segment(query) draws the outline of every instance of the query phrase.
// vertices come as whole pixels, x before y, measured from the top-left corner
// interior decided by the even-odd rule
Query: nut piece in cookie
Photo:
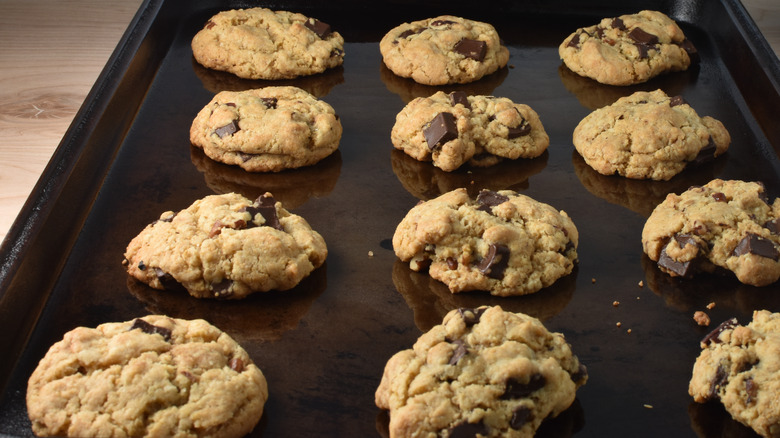
[[[661,89],[650,92],[640,91],[619,99],[613,104],[594,111],[585,117],[574,130],[572,138],[575,148],[589,166],[603,175],[615,174],[634,179],[669,180],[689,166],[699,165],[725,153],[731,141],[729,133],[720,121],[708,116],[700,117],[692,107],[680,96],[667,96]]]
[[[244,349],[228,335],[204,320],[183,320],[160,315],[148,315],[128,322],[102,324],[94,328],[78,327],[65,334],[62,340],[52,345],[29,378],[26,397],[27,410],[35,434],[41,436],[191,436],[236,437],[247,435],[260,420],[268,394],[266,379]]]
[[[378,408],[389,410],[389,437],[440,436],[531,437],[545,418],[558,416],[574,402],[577,389],[588,381],[587,371],[574,354],[562,334],[549,332],[539,320],[524,314],[504,311],[500,306],[472,309],[459,308],[448,312],[440,325],[435,326],[418,338],[412,349],[400,351],[388,360],[374,399]]]
[[[338,148],[343,130],[338,116],[330,105],[298,87],[280,86],[242,91],[224,91],[219,93],[197,114],[190,128],[190,140],[192,144],[202,149],[209,158],[226,164],[235,165],[252,172],[275,172],[312,165],[331,155]]]
[[[674,20],[659,11],[644,10],[638,13],[625,15],[614,18],[603,18],[599,24],[579,29],[567,37],[559,46],[559,56],[570,70],[582,76],[591,78],[601,83],[621,86],[642,83],[662,73],[686,70],[693,63],[698,62],[698,52]]]
[[[391,132],[391,140],[395,148],[420,161],[431,161],[433,165],[445,171],[453,171],[466,164],[477,167],[483,167],[495,164],[505,159],[534,158],[543,154],[549,145],[549,138],[536,112],[529,105],[513,103],[510,99],[491,96],[470,96],[461,91],[446,93],[440,91],[428,97],[419,97],[407,104],[396,117],[396,121]]]
[[[475,81],[506,66],[509,56],[509,51],[502,43],[495,28],[491,24],[448,15],[441,16],[402,24],[388,31],[380,41],[380,50],[384,63],[390,71],[401,77],[410,78],[419,83],[428,85],[462,84]]]
[[[740,325],[735,318],[725,321],[702,340],[701,345],[702,350],[694,365],[688,391],[696,402],[720,401],[733,419],[751,428],[760,435],[768,438],[780,435],[780,406],[777,402],[780,385],[780,313],[772,313],[766,310],[754,311],[752,321],[746,325]]]
[[[257,7],[253,8],[223,11],[211,17],[193,38],[191,45],[194,57],[199,64],[211,69],[230,72],[242,78],[271,80],[288,79],[320,73],[328,69],[342,65],[344,54],[344,39],[339,33],[332,30],[328,24],[302,14],[285,11],[278,11]]]
[[[323,264],[327,256],[327,247],[321,235],[312,229],[305,219],[289,212],[268,193],[253,201],[234,193],[208,196],[195,202],[187,208],[176,213],[168,211],[162,214],[158,220],[149,225],[128,244],[123,263],[130,275],[156,289],[186,289],[193,297],[204,298],[239,299],[255,292],[291,289],[314,270]]]
[[[703,186],[691,188],[679,195],[669,194],[664,201],[655,208],[645,224],[642,233],[642,243],[644,251],[665,272],[672,276],[690,277],[700,272],[712,272],[717,269],[732,271],[740,282],[755,286],[767,286],[780,279],[780,228],[777,223],[780,216],[780,199],[770,203],[762,183],[716,179]]]
[[[501,296],[527,295],[550,285],[560,278],[571,273],[577,261],[578,232],[574,224],[565,212],[510,190],[493,191],[483,190],[476,199],[471,199],[465,189],[460,188],[414,206],[397,227],[393,237],[393,245],[396,256],[401,260],[410,264],[410,268],[415,271],[427,270],[430,276],[446,284],[452,293],[474,290],[489,291],[492,295]]]

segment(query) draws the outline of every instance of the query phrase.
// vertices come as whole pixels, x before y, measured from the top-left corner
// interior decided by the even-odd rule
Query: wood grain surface
[[[85,98],[140,5],[141,0],[0,0],[0,115],[0,221],[0,239],[4,238]],[[742,0],[776,54],[780,52],[780,0]]]

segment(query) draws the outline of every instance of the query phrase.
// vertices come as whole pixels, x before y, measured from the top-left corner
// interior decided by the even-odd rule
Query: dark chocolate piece
[[[454,106],[458,104],[462,104],[466,109],[471,109],[471,107],[467,97],[466,93],[462,91],[454,91],[449,94],[450,101],[452,106]]]
[[[276,200],[271,196],[262,195],[257,198],[254,205],[245,207],[241,210],[248,212],[253,219],[256,214],[261,214],[265,220],[264,226],[268,226],[284,232],[284,229],[278,219],[278,218],[275,206]]]
[[[484,274],[491,278],[497,279],[501,279],[505,270],[508,265],[510,251],[507,246],[500,244],[490,244],[488,252],[482,260],[477,264],[477,268]]]
[[[166,342],[170,341],[172,333],[171,330],[163,327],[156,326],[143,320],[137,317],[129,330],[139,329],[148,334],[159,334],[163,337]]]
[[[240,130],[236,120],[234,120],[226,125],[216,128],[214,132],[221,138],[231,135]]]
[[[463,319],[465,324],[470,327],[478,323],[480,319],[486,308],[479,308],[473,309],[463,308],[459,308],[458,311]]]
[[[638,48],[639,53],[639,57],[640,59],[644,59],[648,58],[648,53],[650,47],[652,47],[647,45],[638,43],[634,45]]]
[[[579,46],[581,33],[577,32],[572,38],[567,45],[567,47],[569,47],[578,48]]]
[[[735,317],[725,321],[709,333],[702,339],[701,343],[708,347],[712,342],[717,343],[721,343],[718,337],[723,332],[727,330],[731,330],[738,326],[738,321]]]
[[[429,148],[432,150],[438,146],[439,146],[458,137],[458,133],[455,116],[450,113],[442,112],[435,116],[428,126],[424,128],[423,133]]]
[[[509,379],[506,383],[506,387],[504,392],[500,398],[504,400],[526,398],[546,385],[546,378],[541,374],[533,374],[527,383],[522,383],[514,379]]]
[[[692,264],[690,261],[682,262],[677,261],[668,256],[664,248],[661,253],[657,262],[658,266],[666,270],[676,274],[682,277],[688,277],[692,275]]]
[[[680,105],[687,104],[687,103],[683,97],[679,95],[670,98],[670,107],[672,107]]]
[[[212,293],[215,298],[225,298],[232,295],[231,288],[233,284],[233,281],[229,279],[224,279],[218,283],[212,284]]]
[[[244,367],[244,363],[242,359],[240,358],[232,358],[229,362],[228,364],[230,368],[239,373],[243,371]]]
[[[620,18],[614,18],[611,24],[612,28],[621,30],[625,31],[627,29],[622,19]]]
[[[164,289],[169,290],[176,290],[182,288],[182,285],[170,274],[155,266],[154,270],[157,277]]]
[[[453,354],[448,363],[450,365],[456,365],[462,357],[466,355],[468,352],[464,341],[457,339],[459,340],[452,341],[452,344],[456,345],[456,349],[454,350]]]
[[[649,45],[647,46],[658,44],[659,40],[657,36],[649,33],[638,27],[635,27],[627,36],[637,43],[643,45]]]
[[[453,47],[454,51],[466,57],[478,61],[482,61],[486,57],[487,45],[485,41],[467,39],[463,38]]]
[[[458,266],[458,262],[455,258],[451,257],[449,257],[446,259],[446,263],[449,269],[452,270],[456,270]]]
[[[754,381],[752,377],[749,377],[744,380],[745,386],[745,390],[747,395],[745,403],[748,405],[752,404],[757,396],[758,392],[758,385]]]
[[[509,197],[500,194],[494,191],[488,190],[481,190],[477,197],[477,201],[480,205],[479,210],[488,212],[490,213],[492,207],[497,206],[505,202],[509,201]]]
[[[569,376],[574,383],[577,383],[584,382],[588,375],[587,369],[584,365],[580,363],[577,371]]]
[[[508,127],[508,139],[512,139],[524,136],[529,135],[531,131],[531,127],[527,120],[523,119],[521,123],[516,127]]]
[[[316,34],[322,39],[326,38],[327,36],[331,34],[331,26],[314,18],[310,18],[303,24],[308,28]]]
[[[398,37],[400,39],[406,38],[412,35],[414,35],[420,33],[425,29],[423,28],[419,28],[421,29],[409,29],[402,32]]]
[[[767,229],[773,234],[780,234],[780,224],[777,219],[773,219],[771,220],[766,222],[763,226]]]
[[[217,24],[210,20],[208,20],[205,25],[204,27],[207,29],[212,29]]]
[[[749,233],[739,242],[734,250],[733,249],[732,255],[738,257],[745,254],[751,254],[772,259],[776,261],[780,257],[780,253],[774,243],[770,240],[753,233]]]
[[[278,99],[274,97],[271,97],[267,98],[262,98],[260,99],[263,103],[266,108],[271,109],[276,109],[277,105]]]
[[[707,144],[699,151],[697,155],[690,163],[694,165],[700,165],[707,162],[713,161],[715,157],[715,152],[717,151],[717,147],[711,137],[710,137]]]
[[[137,266],[139,270],[143,271],[147,268],[146,267],[145,263],[141,260],[138,264]]]
[[[510,420],[510,425],[513,429],[518,430],[524,426],[528,421],[532,419],[532,410],[526,407],[521,406],[515,409]]]
[[[709,399],[714,399],[719,398],[719,391],[721,387],[727,385],[728,381],[728,372],[725,367],[721,364],[719,365],[714,378],[711,384],[709,395]]]
[[[431,26],[440,26],[452,24],[455,24],[455,22],[450,20],[437,20],[430,23]]]
[[[720,192],[716,192],[711,195],[713,199],[714,199],[718,202],[728,202],[728,199],[724,193]]]
[[[700,61],[700,57],[698,51],[691,41],[686,38],[683,42],[678,45],[685,50],[689,56],[690,60],[692,64],[698,64]]]
[[[479,435],[488,436],[489,430],[481,421],[478,423],[469,423],[465,421],[450,428],[448,436],[450,438],[474,438]]]

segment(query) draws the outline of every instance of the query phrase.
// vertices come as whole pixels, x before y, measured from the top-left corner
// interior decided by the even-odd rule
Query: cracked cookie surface
[[[474,290],[482,290],[498,296],[526,295],[551,285],[558,279],[571,273],[577,261],[578,230],[567,214],[541,202],[509,190],[493,191],[483,190],[476,199],[471,199],[465,189],[460,188],[419,204],[411,209],[397,227],[393,237],[393,246],[396,256],[416,271],[427,270],[430,276],[446,284],[452,293]]]
[[[568,68],[581,76],[589,77],[601,83],[612,85],[628,85],[642,83],[662,73],[686,70],[694,62],[698,62],[698,52],[674,20],[659,11],[645,10],[638,13],[602,19],[599,24],[579,29],[568,36],[559,46],[559,56]]]
[[[679,195],[672,193],[654,209],[644,226],[642,233],[642,243],[644,251],[650,259],[657,262],[660,269],[673,276],[691,277],[699,272],[713,272],[717,267],[733,272],[740,282],[760,287],[772,284],[780,278],[780,200],[769,201],[762,183],[715,179],[702,187],[693,187]]]
[[[242,78],[271,80],[286,79],[315,74],[342,65],[344,54],[344,38],[327,24],[299,13],[280,11],[257,7],[219,12],[210,18],[203,27],[192,39],[191,46],[195,60],[205,67],[232,73]]]
[[[159,219],[149,225],[130,242],[125,253],[124,264],[129,274],[156,289],[176,289],[182,287],[195,297],[234,299],[244,298],[251,293],[291,289],[314,270],[323,264],[327,256],[327,247],[321,235],[312,229],[305,219],[288,211],[268,193],[253,201],[235,193],[212,195],[196,201],[189,207],[176,213],[170,211],[162,213]]]
[[[182,437],[240,437],[250,432],[261,418],[268,393],[265,377],[243,348],[224,332],[203,320],[183,320],[160,315],[148,315],[128,322],[102,324],[94,328],[78,327],[65,334],[62,340],[52,345],[29,379],[26,400],[33,431],[39,436],[159,436]]]
[[[574,354],[562,334],[549,332],[538,319],[519,313],[506,312],[499,307],[483,306],[475,309],[456,309],[448,312],[441,323],[419,337],[412,349],[400,351],[388,360],[379,386],[375,394],[375,403],[380,408],[389,410],[390,417],[389,428],[391,438],[410,437],[446,437],[472,436],[495,437],[531,437],[544,419],[557,416],[574,402],[577,389],[587,382],[587,371]]]
[[[709,116],[700,117],[692,107],[680,96],[668,96],[661,89],[650,92],[640,91],[619,99],[613,104],[593,111],[579,122],[572,135],[573,144],[588,165],[601,174],[608,175],[616,174],[634,179],[668,180],[684,170],[686,166],[701,164],[725,153],[731,141],[729,133],[721,122]]]
[[[407,104],[396,117],[396,121],[391,132],[391,140],[395,148],[420,161],[430,161],[437,167],[446,171],[453,171],[467,163],[473,166],[483,167],[498,163],[504,159],[533,158],[540,156],[549,147],[549,138],[537,113],[528,105],[515,103],[507,98],[488,96],[469,96],[464,92],[445,93],[440,91],[428,97],[419,97]]]
[[[380,41],[380,50],[384,63],[392,72],[401,77],[410,78],[419,83],[429,85],[461,84],[475,81],[506,66],[509,58],[509,51],[502,43],[495,28],[490,24],[449,15],[441,16],[400,24],[386,33]]]
[[[746,325],[740,325],[735,317],[726,321],[705,337],[701,344],[702,350],[694,365],[689,386],[689,393],[696,402],[719,401],[733,418],[751,428],[765,438],[780,436],[780,406],[777,402],[780,390],[780,313],[772,313],[766,310],[754,311],[752,321]]]
[[[190,140],[193,145],[200,147],[209,158],[227,164],[239,166],[245,170],[255,172],[275,172],[312,165],[324,159],[337,150],[343,130],[340,120],[332,106],[301,89],[290,86],[283,86],[241,91],[224,91],[219,93],[197,114],[190,128]]]

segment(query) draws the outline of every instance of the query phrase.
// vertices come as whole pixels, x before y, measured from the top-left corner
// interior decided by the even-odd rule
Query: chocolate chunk
[[[725,386],[728,382],[728,372],[724,366],[720,364],[717,369],[716,374],[711,384],[709,394],[709,399],[714,399],[719,398],[719,391],[721,387]]]
[[[510,251],[507,246],[500,244],[490,244],[488,252],[482,260],[477,264],[477,268],[484,274],[491,278],[497,279],[501,279],[509,261]]]
[[[510,420],[510,425],[513,429],[518,430],[524,426],[528,421],[532,419],[532,413],[531,409],[526,407],[520,406],[514,410],[512,416]]]
[[[597,40],[598,39],[603,39],[604,37],[604,33],[605,29],[601,27],[597,27],[595,32]],[[609,43],[614,46],[614,42],[607,42]]]
[[[638,27],[635,27],[627,36],[637,43],[643,45],[653,45],[658,44],[659,40],[657,36],[649,33]]]
[[[437,20],[430,23],[431,26],[440,26],[452,24],[455,24],[455,22],[450,20]]]
[[[469,309],[465,308],[459,308],[458,311],[463,319],[466,326],[472,326],[478,323],[482,315],[486,309],[484,308]]]
[[[778,223],[778,219],[773,219],[771,220],[766,222],[763,226],[767,229],[773,234],[780,234],[780,223]]]
[[[264,226],[268,226],[284,232],[284,230],[278,218],[275,206],[276,200],[271,196],[262,195],[257,198],[254,205],[245,207],[241,210],[248,212],[253,219],[257,213],[261,214],[265,220]]]
[[[622,19],[620,18],[614,18],[611,24],[612,28],[621,30],[625,31],[627,29]]]
[[[235,107],[234,108],[238,106],[236,104],[232,102],[229,102],[224,105],[231,107]]]
[[[747,395],[745,403],[749,405],[753,403],[758,393],[758,385],[754,381],[752,377],[749,377],[744,380],[745,386],[745,391]]]
[[[466,355],[468,352],[464,341],[460,340],[456,340],[451,343],[456,345],[454,352],[448,363],[450,365],[456,365],[462,357]]]
[[[480,205],[479,210],[484,211],[491,213],[492,212],[491,208],[499,205],[505,202],[509,201],[509,197],[500,194],[494,191],[488,190],[481,190],[477,197],[477,201]]]
[[[221,138],[231,135],[240,130],[236,120],[234,120],[226,125],[216,128],[214,132]]]
[[[212,29],[215,25],[216,27],[216,23],[214,23],[214,22],[210,20],[208,21],[207,21],[204,27],[207,29]]]
[[[691,276],[693,272],[692,265],[691,261],[681,262],[677,261],[668,256],[664,248],[661,253],[657,262],[658,266],[679,276],[683,277],[687,277]]]
[[[687,103],[683,97],[679,95],[670,98],[670,107],[672,107],[680,105],[687,104]]]
[[[467,97],[466,93],[462,91],[454,91],[449,94],[450,101],[452,106],[454,106],[458,104],[462,104],[466,109],[471,109],[471,107]]]
[[[473,438],[478,436],[476,435],[488,436],[489,430],[481,421],[478,423],[469,423],[465,421],[450,428],[448,436],[450,438]]]
[[[228,362],[228,366],[235,371],[239,373],[243,371],[244,367],[244,363],[242,359],[240,358],[233,358]]]
[[[709,333],[702,339],[701,343],[707,346],[714,342],[715,343],[721,343],[719,336],[721,333],[727,330],[731,330],[738,326],[738,321],[735,317],[725,321]]]
[[[271,109],[276,109],[277,105],[278,99],[274,97],[271,97],[267,98],[260,98],[266,108]]]
[[[694,165],[700,165],[704,163],[709,162],[714,160],[717,147],[711,137],[709,137],[708,144],[703,147],[698,153],[697,155],[690,163]]]
[[[139,329],[148,334],[159,334],[163,337],[166,342],[170,341],[172,332],[171,330],[163,327],[156,326],[143,320],[137,317],[129,330]]]
[[[237,153],[243,162],[247,162],[248,161],[255,156],[257,156],[255,154],[251,154],[242,152],[237,152]]]
[[[527,383],[522,383],[514,379],[509,379],[506,383],[506,387],[504,392],[501,397],[502,400],[526,398],[546,385],[546,378],[541,374],[533,374]]]
[[[409,29],[402,32],[398,37],[400,39],[406,38],[412,35],[414,35],[420,33],[425,29],[423,28],[419,28],[421,29]]]
[[[777,261],[780,256],[780,253],[774,243],[770,240],[753,233],[749,233],[739,242],[734,250],[733,249],[732,255],[738,257],[745,254],[751,254],[772,259]]]
[[[182,288],[182,285],[170,274],[155,266],[154,270],[157,277],[164,289],[169,290],[176,290]]]
[[[428,126],[424,128],[423,133],[429,148],[431,150],[452,140],[458,138],[458,133],[455,116],[450,113],[442,112],[435,116]]]
[[[683,42],[678,45],[685,50],[689,56],[691,63],[696,64],[700,62],[700,57],[698,51],[691,41],[686,38]]]
[[[487,45],[485,41],[467,39],[463,38],[454,46],[454,51],[468,58],[478,61],[482,61],[485,57],[487,49]]]
[[[508,127],[508,139],[512,139],[524,136],[529,135],[531,131],[531,126],[527,121],[523,119],[521,123],[516,127]]]
[[[138,265],[137,266],[139,270],[144,271],[146,268],[146,266],[143,261],[139,261]]]
[[[458,266],[458,262],[455,258],[451,257],[447,257],[446,262],[447,265],[450,270],[456,270]]]
[[[639,57],[640,59],[644,59],[648,58],[648,56],[649,46],[648,46],[644,44],[635,44],[639,52]]]
[[[572,38],[567,45],[567,47],[579,48],[580,40],[581,33],[577,32]]]
[[[303,24],[308,28],[316,34],[322,39],[326,38],[327,36],[331,34],[331,26],[314,18],[310,18]]]
[[[714,199],[718,202],[728,202],[728,200],[725,194],[721,192],[716,192],[711,195],[713,199]]]
[[[579,364],[578,370],[574,373],[570,375],[571,380],[575,383],[578,383],[586,381],[585,380],[588,376],[587,368],[583,364]]]
[[[233,281],[229,279],[223,279],[221,282],[215,283],[211,285],[213,296],[216,298],[225,298],[232,295],[231,288],[233,284]]]
[[[699,243],[693,236],[689,234],[682,233],[680,234],[675,234],[674,238],[680,247],[683,248],[688,245],[692,245],[700,249]]]

